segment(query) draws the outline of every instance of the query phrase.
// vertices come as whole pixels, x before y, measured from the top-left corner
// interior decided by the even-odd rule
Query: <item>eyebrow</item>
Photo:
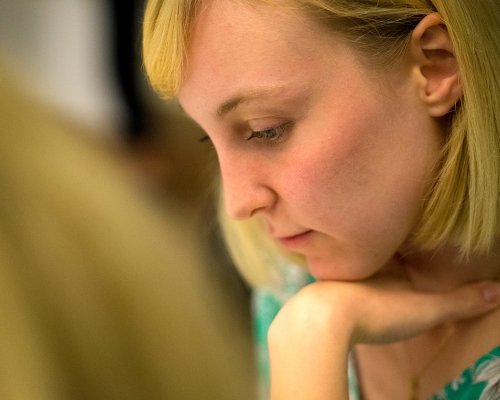
[[[223,117],[237,108],[242,104],[270,94],[273,94],[277,92],[283,91],[284,87],[275,87],[271,88],[261,89],[249,91],[244,94],[238,94],[230,98],[222,103],[218,108],[216,113],[219,118],[223,118]]]
[[[220,105],[217,110],[217,116],[221,118],[223,117],[235,109],[242,103],[249,101],[249,98],[244,96],[236,96],[232,98],[231,98]]]

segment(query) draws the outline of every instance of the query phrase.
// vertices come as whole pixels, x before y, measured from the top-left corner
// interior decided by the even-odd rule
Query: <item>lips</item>
[[[309,230],[295,235],[289,236],[278,237],[278,240],[282,246],[292,249],[296,249],[304,245],[305,243],[310,237],[313,232],[312,230]]]

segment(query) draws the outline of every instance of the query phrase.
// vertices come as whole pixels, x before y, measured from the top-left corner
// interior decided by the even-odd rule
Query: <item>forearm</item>
[[[271,371],[271,400],[278,400],[339,400],[348,399],[347,363],[353,328],[344,312],[342,307],[332,307],[331,297],[326,302],[324,297],[317,296],[315,292],[307,290],[293,300],[274,321],[268,335],[270,351]]]
[[[271,395],[272,400],[347,400],[348,396],[347,367],[348,349],[343,344],[326,348],[308,348],[309,346],[293,349],[283,349],[284,354],[277,354],[271,349],[271,374],[272,378]],[[334,337],[331,341],[336,344]]]

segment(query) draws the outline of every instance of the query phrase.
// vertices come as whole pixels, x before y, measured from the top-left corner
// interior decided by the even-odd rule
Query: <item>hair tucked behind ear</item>
[[[500,182],[500,78],[497,72],[500,61],[500,3],[496,0],[322,0],[239,0],[279,7],[290,7],[310,14],[345,37],[359,53],[373,67],[386,67],[399,60],[405,51],[412,31],[421,19],[430,13],[439,12],[448,29],[454,47],[463,87],[463,99],[447,117],[450,122],[447,140],[443,148],[440,173],[423,205],[422,217],[414,233],[414,244],[431,250],[449,241],[458,245],[464,253],[487,250],[498,233],[500,222],[499,196]],[[187,47],[196,16],[200,9],[201,0],[151,0],[148,4],[144,29],[144,49],[146,69],[154,86],[167,97],[175,95],[181,83],[183,66],[187,59]],[[278,253],[277,246],[266,238],[257,221],[230,222],[221,208],[221,219],[229,247],[243,272],[254,282],[267,275],[274,258]]]
[[[453,117],[449,138],[443,150],[443,166],[424,213],[416,241],[421,247],[434,248],[449,240],[460,246],[464,253],[477,250],[483,251],[488,249],[497,235],[500,223],[499,199],[500,181],[500,79],[498,75],[498,67],[500,63],[500,3],[494,0],[476,1],[434,0],[435,5],[445,21],[454,46],[463,88],[463,98]]]

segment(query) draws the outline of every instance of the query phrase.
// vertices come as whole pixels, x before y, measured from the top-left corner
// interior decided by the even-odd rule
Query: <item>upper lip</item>
[[[311,231],[311,229],[304,228],[296,225],[294,226],[292,225],[287,227],[282,225],[281,229],[277,229],[277,226],[272,223],[272,222],[268,220],[264,220],[263,222],[267,234],[270,238],[278,240],[283,239],[289,239],[306,233]]]

